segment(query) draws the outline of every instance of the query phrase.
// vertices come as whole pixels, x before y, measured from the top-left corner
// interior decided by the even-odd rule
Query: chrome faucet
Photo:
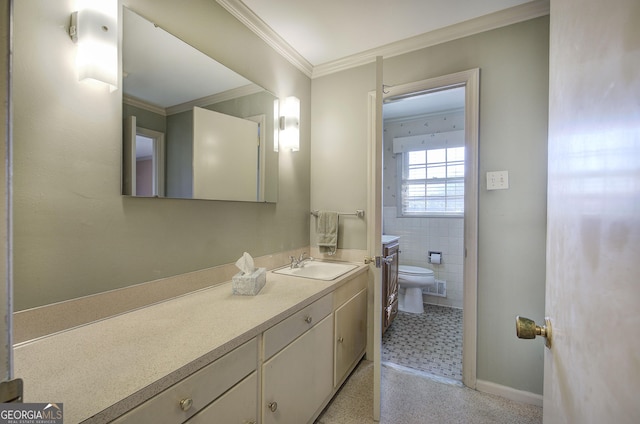
[[[307,261],[311,261],[314,259],[311,257],[307,256],[306,252],[302,252],[298,258],[291,256],[289,258],[291,262],[290,265],[290,269],[299,268],[305,267],[304,266]]]

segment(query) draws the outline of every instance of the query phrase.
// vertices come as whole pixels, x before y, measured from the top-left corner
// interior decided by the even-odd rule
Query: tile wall
[[[425,303],[450,306],[459,308],[463,308],[463,263],[464,245],[463,218],[412,218],[397,217],[396,207],[385,206],[383,213],[383,233],[400,237],[400,264],[418,266],[434,270],[435,279],[446,280],[446,297],[423,295]],[[442,251],[442,263],[438,265],[428,263],[428,251]]]

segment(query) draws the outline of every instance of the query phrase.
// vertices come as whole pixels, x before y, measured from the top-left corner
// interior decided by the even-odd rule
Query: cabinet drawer
[[[298,337],[315,325],[332,312],[332,295],[329,294],[282,321],[264,332],[264,360],[268,359]]]
[[[257,339],[253,339],[225,355],[188,377],[172,386],[114,421],[114,423],[130,423],[134,424],[151,423],[155,424],[164,423],[182,423],[229,389],[257,368]],[[191,399],[191,405],[185,412],[181,407],[181,401],[189,402]]]
[[[184,424],[209,424],[213,423],[240,424],[257,423],[257,372],[254,372],[223,395],[190,419]]]

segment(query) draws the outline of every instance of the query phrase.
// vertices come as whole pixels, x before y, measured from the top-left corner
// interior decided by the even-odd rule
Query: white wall
[[[540,344],[523,342],[515,337],[514,318],[518,314],[541,320],[544,315],[545,233],[546,225],[546,173],[548,85],[548,17],[543,17],[384,60],[384,84],[396,85],[480,67],[480,141],[478,324],[477,378],[483,380],[529,392],[542,393],[543,365]],[[367,94],[375,89],[375,66],[370,64],[312,80],[312,112],[311,205],[316,208],[356,209],[365,206],[367,179]],[[355,224],[344,229],[341,246],[366,250],[366,229]],[[503,191],[486,191],[485,171],[509,170],[511,189]]]

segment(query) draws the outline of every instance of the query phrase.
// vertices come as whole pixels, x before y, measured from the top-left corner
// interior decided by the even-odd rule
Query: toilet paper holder
[[[429,251],[428,254],[428,262],[434,264],[438,264],[442,263],[442,252],[438,251]]]

